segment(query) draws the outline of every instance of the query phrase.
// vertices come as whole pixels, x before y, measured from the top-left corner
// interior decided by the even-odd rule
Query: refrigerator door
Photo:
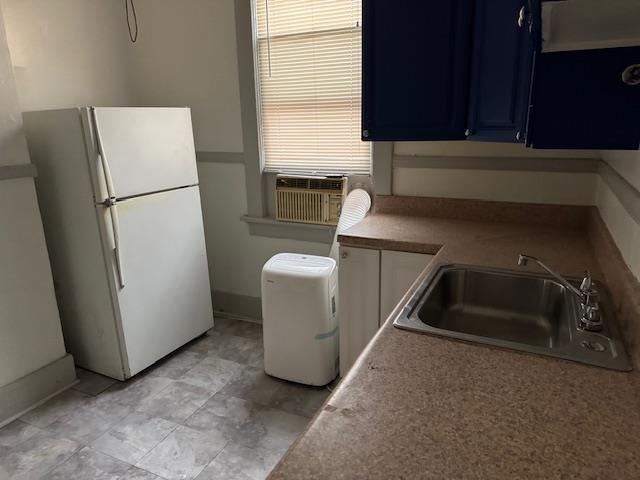
[[[132,376],[209,329],[213,326],[212,305],[199,192],[199,187],[195,186],[128,199],[117,203],[120,269],[116,264],[115,255],[111,256],[114,284],[116,290],[126,354],[128,358],[128,376]],[[97,206],[102,212],[108,232],[107,237],[113,238],[109,208]]]
[[[162,108],[96,107],[93,112],[94,134],[108,168],[113,185],[113,193],[118,199],[198,184],[190,108]],[[102,177],[100,191],[96,193],[96,201],[101,202],[107,197],[103,174],[100,170],[97,177]],[[99,169],[102,165],[96,164]]]

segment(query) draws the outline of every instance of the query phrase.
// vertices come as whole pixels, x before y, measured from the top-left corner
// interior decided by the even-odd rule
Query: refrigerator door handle
[[[119,220],[117,208],[117,202],[113,199],[108,199],[104,204],[109,210],[112,226],[114,245],[113,251],[115,259],[116,267],[118,278],[118,282],[120,289],[125,287],[124,275],[121,254],[121,248],[119,230]]]
[[[95,134],[100,162],[103,171],[105,182],[108,198],[114,202],[117,197],[114,190],[113,181],[109,165],[104,150],[104,148],[100,133],[98,118],[96,114],[95,107],[91,107],[92,118],[94,124]]]
[[[119,220],[117,210],[117,197],[114,191],[113,182],[108,162],[105,155],[102,141],[100,135],[98,120],[94,107],[91,107],[91,112],[94,125],[96,142],[97,142],[99,160],[103,171],[108,198],[102,204],[109,209],[112,226],[114,245],[113,253],[114,253],[118,278],[118,283],[121,290],[125,286],[123,270],[121,258],[121,248],[119,238]]]
[[[117,208],[117,202],[115,198],[109,198],[98,204],[109,209],[109,215],[111,220],[113,240],[114,247],[112,251],[115,259],[115,264],[118,280],[118,284],[121,289],[125,287],[124,276],[121,255],[121,248],[119,230],[119,220]]]

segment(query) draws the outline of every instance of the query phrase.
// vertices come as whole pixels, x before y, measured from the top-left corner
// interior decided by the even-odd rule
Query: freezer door
[[[122,198],[185,186],[198,184],[190,110],[186,108],[139,108],[95,107],[93,121],[94,136],[102,148],[102,153],[110,171],[115,196]],[[97,194],[96,201],[102,201],[105,189],[100,187],[101,192]],[[102,164],[96,163],[96,168],[102,169]],[[97,172],[99,178],[105,172]]]
[[[117,292],[122,329],[130,376],[134,375],[197,336],[205,332],[213,326],[213,315],[199,190],[197,186],[138,197],[116,203],[117,211],[122,279],[120,283],[114,259],[114,288]],[[109,213],[104,209],[106,225],[110,224]]]

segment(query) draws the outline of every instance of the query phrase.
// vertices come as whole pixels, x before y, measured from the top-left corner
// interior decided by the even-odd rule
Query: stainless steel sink
[[[598,332],[586,331],[580,324],[580,303],[568,289],[552,277],[536,274],[461,265],[443,265],[428,276],[405,306],[394,322],[395,327],[567,359],[617,370],[631,370],[631,366],[602,285],[598,285],[603,324],[602,330]],[[571,279],[571,283],[576,285],[580,282]]]

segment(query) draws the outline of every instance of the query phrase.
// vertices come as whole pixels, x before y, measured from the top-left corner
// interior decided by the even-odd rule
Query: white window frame
[[[253,0],[234,0],[234,6],[239,85],[243,144],[242,161],[244,165],[246,190],[247,212],[241,219],[248,224],[250,235],[274,238],[292,239],[307,242],[331,244],[334,237],[333,227],[319,225],[297,224],[275,221],[268,207],[267,180],[274,175],[262,171],[260,144],[261,139],[258,129],[258,99],[256,95],[255,58],[253,18]],[[373,142],[371,154],[371,177],[376,195],[392,195],[393,157],[393,142]]]
[[[280,169],[265,169],[265,159],[264,138],[262,116],[262,104],[260,96],[259,43],[258,32],[257,9],[257,0],[249,0],[251,7],[251,23],[252,45],[253,79],[255,87],[255,103],[258,138],[259,160],[259,165],[260,171],[264,174],[288,174],[310,176],[324,176],[327,174],[317,171],[310,170]],[[371,142],[371,146],[369,154],[369,166],[368,173],[360,173],[357,175],[364,175],[373,176],[374,170],[374,142]],[[341,175],[347,176],[351,173],[335,171],[335,175]]]

